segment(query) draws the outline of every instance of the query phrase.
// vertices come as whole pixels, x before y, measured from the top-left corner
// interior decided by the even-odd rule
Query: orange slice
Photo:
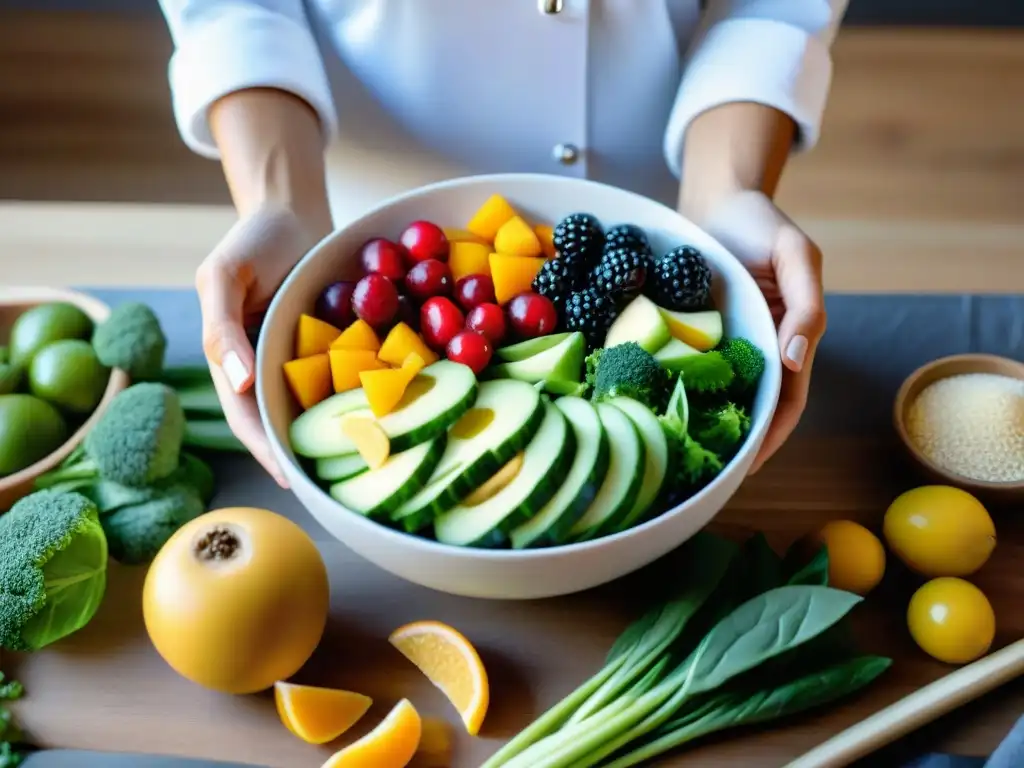
[[[343,734],[362,718],[373,702],[369,697],[349,691],[277,682],[274,690],[276,707],[283,724],[297,737],[311,744],[323,744],[331,741]]]
[[[422,730],[421,718],[409,700],[402,699],[373,730],[362,738],[334,754],[323,764],[322,768],[403,768],[409,764],[415,755],[419,746]]]
[[[445,695],[458,711],[470,736],[478,734],[489,705],[489,687],[487,673],[475,648],[460,632],[438,621],[420,621],[405,625],[394,631],[388,641],[424,673]]]

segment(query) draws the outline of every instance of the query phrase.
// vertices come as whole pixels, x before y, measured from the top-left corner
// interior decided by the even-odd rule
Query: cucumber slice
[[[508,544],[508,532],[537,513],[550,499],[558,489],[567,468],[572,462],[575,450],[575,439],[566,417],[549,400],[543,403],[544,415],[538,430],[523,452],[521,468],[513,480],[488,499],[471,507],[460,503],[434,521],[435,537],[439,542],[456,546],[497,547]]]
[[[315,471],[318,478],[324,481],[339,482],[356,476],[367,470],[368,466],[359,453],[319,459],[316,461]]]
[[[459,424],[452,428],[444,455],[431,477],[420,491],[393,514],[391,518],[408,532],[416,532],[432,523],[436,518],[456,505],[469,493],[489,478],[531,441],[543,417],[542,399],[539,392],[530,384],[514,380],[496,380],[481,384],[471,413],[486,411],[492,414],[492,420],[472,435],[459,436]]]
[[[412,382],[405,396],[396,409],[376,421],[389,437],[392,453],[400,453],[414,446],[432,439],[449,428],[469,408],[477,392],[476,378],[471,368],[443,359],[423,369]],[[291,425],[290,436],[293,449],[300,455],[309,458],[326,458],[356,453],[356,447],[340,428],[339,419],[344,416],[356,415],[374,418],[361,388],[333,396],[304,412]]]
[[[662,426],[652,411],[641,403],[629,398],[617,397],[608,402],[623,411],[636,427],[644,444],[645,450],[645,467],[640,492],[634,505],[615,530],[620,531],[628,529],[643,519],[660,494],[667,474],[668,464],[668,443]]]
[[[645,464],[645,448],[637,429],[624,412],[606,403],[597,403],[596,408],[610,444],[610,459],[607,474],[594,500],[570,532],[572,539],[578,541],[588,540],[614,531],[635,504],[641,490]]]
[[[571,425],[576,447],[573,462],[566,474],[561,486],[547,503],[535,516],[512,531],[510,537],[514,549],[556,545],[566,541],[570,530],[591,504],[608,470],[609,460],[609,443],[597,412],[591,403],[578,397],[561,397],[554,405],[562,412]]]
[[[437,466],[444,451],[446,437],[443,433],[430,441],[416,446],[398,454],[392,454],[380,468],[364,472],[353,478],[332,485],[329,492],[334,499],[349,510],[373,519],[385,518],[395,509],[415,494]]]

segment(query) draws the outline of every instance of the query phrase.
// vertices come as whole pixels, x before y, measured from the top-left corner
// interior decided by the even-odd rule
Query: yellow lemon
[[[989,558],[996,544],[996,533],[993,521],[984,506],[971,494],[956,487],[933,485],[920,487],[903,493],[893,501],[885,515],[883,526],[883,535],[893,553],[911,569],[927,577],[950,576],[963,577],[976,572]]]
[[[819,532],[818,539],[827,549],[829,561],[829,586],[860,595],[865,595],[877,586],[885,572],[885,552],[881,541],[864,526],[850,520],[838,520],[827,523]]]
[[[927,582],[914,593],[908,606],[907,621],[910,633],[920,648],[936,659],[951,664],[963,664],[973,661],[988,652],[995,635],[995,616],[991,604],[981,590],[967,581],[952,577],[940,577]]]

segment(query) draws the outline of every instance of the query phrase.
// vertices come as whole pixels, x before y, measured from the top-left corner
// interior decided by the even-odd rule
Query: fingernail
[[[786,353],[787,358],[797,365],[800,369],[804,363],[808,348],[808,339],[800,334],[792,338],[787,346]]]
[[[231,386],[236,393],[240,393],[250,375],[237,353],[230,351],[223,356],[221,366]]]

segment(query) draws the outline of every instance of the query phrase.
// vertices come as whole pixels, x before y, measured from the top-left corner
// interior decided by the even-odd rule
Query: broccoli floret
[[[585,368],[584,385],[587,391],[592,392],[596,382],[596,375],[598,363],[604,350],[603,348],[597,348],[585,358]]]
[[[692,355],[684,358],[680,361],[681,373],[687,393],[705,394],[722,392],[728,389],[733,382],[735,375],[729,362],[718,352],[713,350],[699,355]]]
[[[37,478],[36,487],[44,488],[74,480],[101,478],[132,487],[145,487],[168,476],[178,467],[185,426],[185,417],[176,393],[166,385],[155,383],[140,383],[132,386],[117,395],[84,440],[84,449],[78,461],[63,464],[58,468]]]
[[[749,392],[755,388],[764,372],[766,363],[764,353],[757,346],[742,336],[723,340],[717,350],[730,365],[735,375],[733,387],[737,392]]]
[[[35,651],[82,628],[93,618],[105,593],[108,547],[95,504],[81,494],[40,491],[18,501],[0,520],[0,648],[16,651]]]
[[[688,429],[689,434],[703,446],[716,454],[722,459],[730,458],[737,451],[750,429],[750,417],[743,408],[731,402],[725,402],[706,409],[702,409],[691,413]]]
[[[136,565],[150,562],[168,540],[181,526],[205,512],[205,503],[191,486],[176,485],[156,491],[146,500],[121,507],[109,514],[103,515],[100,520],[108,541],[111,556],[120,563],[127,565]]]
[[[646,351],[635,342],[627,342],[616,346],[604,349],[594,362],[592,401],[599,401],[621,396],[632,398],[657,412],[661,411],[667,402],[672,380],[671,374],[665,369]]]
[[[137,302],[128,302],[115,307],[105,321],[98,325],[93,334],[92,343],[99,359],[106,366],[119,368],[127,372],[134,381],[156,380],[162,372],[167,344],[166,337],[155,314],[147,305]]]

